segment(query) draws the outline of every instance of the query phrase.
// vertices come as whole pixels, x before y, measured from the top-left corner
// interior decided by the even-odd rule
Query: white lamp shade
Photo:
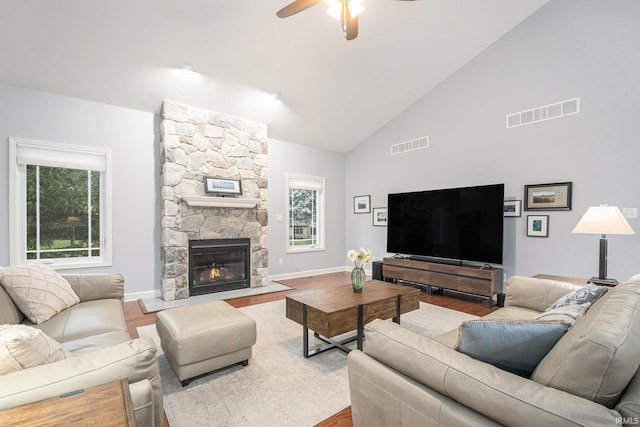
[[[634,234],[634,231],[624,217],[618,207],[612,206],[597,206],[590,207],[573,230],[572,233],[597,234]]]

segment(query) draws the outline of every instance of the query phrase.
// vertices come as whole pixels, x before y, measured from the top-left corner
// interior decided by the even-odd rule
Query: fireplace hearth
[[[192,296],[237,289],[249,288],[251,283],[250,238],[239,238],[235,239],[189,240],[189,295]]]

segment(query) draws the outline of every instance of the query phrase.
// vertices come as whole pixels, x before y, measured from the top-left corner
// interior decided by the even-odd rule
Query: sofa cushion
[[[118,273],[96,273],[92,274],[65,274],[61,276],[68,281],[74,291],[78,296],[81,302],[105,299],[115,299],[124,300],[124,277]]]
[[[32,367],[60,360],[66,358],[66,354],[61,345],[38,329],[24,325],[0,325],[0,374],[5,374]]]
[[[518,276],[512,276],[507,280],[507,284],[505,306],[516,306],[542,312],[561,297],[574,290],[578,289],[583,286],[565,282],[530,277]]]
[[[640,279],[640,274],[612,289],[594,303],[589,309],[562,338],[540,363],[531,378],[538,383],[562,390],[594,401],[612,409],[640,366]]]
[[[69,341],[62,343],[64,349],[69,354],[75,356],[83,354],[92,353],[101,349],[110,347],[129,341],[131,338],[127,331],[111,331]]]
[[[121,301],[114,299],[106,299],[83,302],[73,306],[55,316],[49,320],[35,326],[49,336],[66,345],[67,342],[88,338],[92,338],[102,334],[118,331],[127,334],[127,328]]]
[[[38,264],[26,264],[22,265],[0,268],[0,281],[19,309],[35,324],[39,324],[49,319],[63,310],[78,303],[79,299],[67,281],[51,268]]]
[[[522,320],[498,319],[492,320],[478,319],[464,322],[459,327],[459,337],[455,349],[474,358],[490,364],[528,379],[538,364],[555,344],[569,330],[570,324],[562,321]]]

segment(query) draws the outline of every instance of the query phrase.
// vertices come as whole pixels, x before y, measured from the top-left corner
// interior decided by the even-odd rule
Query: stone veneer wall
[[[267,129],[265,124],[255,122],[177,103],[164,101],[162,111],[161,134],[161,154],[162,240],[161,244],[162,282],[162,295],[164,300],[182,299],[189,297],[188,274],[188,243],[190,239],[207,239],[248,237],[251,241],[251,287],[263,286],[268,283],[267,227]],[[190,207],[181,199],[183,195],[204,196],[203,176],[211,176],[241,179],[242,193],[240,197],[261,200],[255,208]]]

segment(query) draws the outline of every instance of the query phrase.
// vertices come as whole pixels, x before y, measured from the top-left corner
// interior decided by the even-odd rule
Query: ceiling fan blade
[[[358,34],[358,17],[351,17],[351,13],[347,2],[343,2],[342,6],[341,15],[341,21],[344,37],[345,35],[346,40],[352,40],[356,38]]]
[[[358,17],[354,17],[347,21],[345,29],[345,36],[346,40],[352,40],[356,38],[358,34]]]
[[[279,10],[276,14],[279,18],[285,18],[305,10],[321,2],[323,0],[297,0],[292,3]]]

